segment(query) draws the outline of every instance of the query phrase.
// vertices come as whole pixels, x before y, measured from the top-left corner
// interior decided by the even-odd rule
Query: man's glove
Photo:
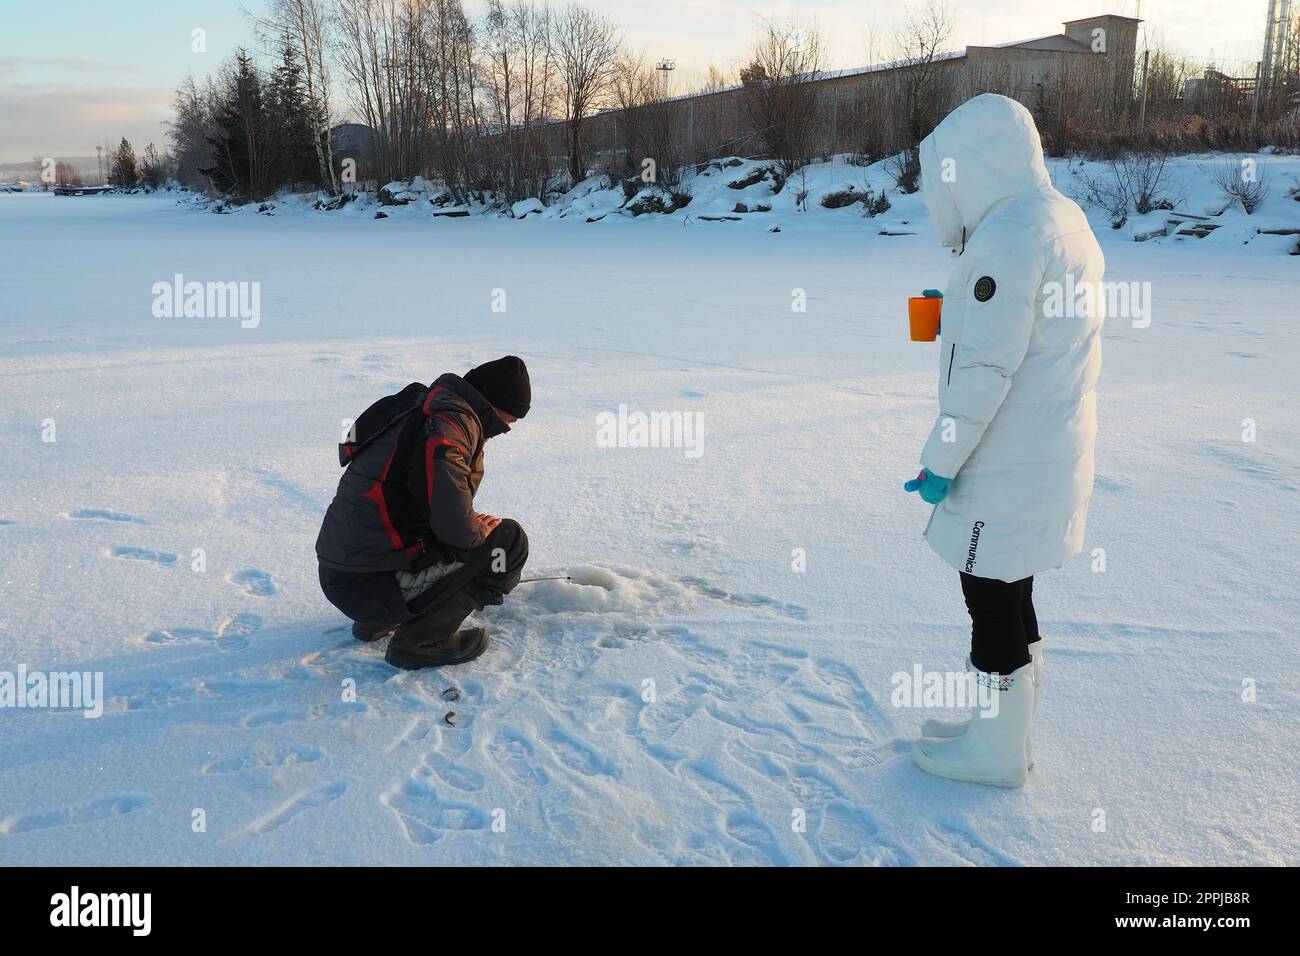
[[[906,492],[919,492],[923,500],[930,504],[937,505],[946,497],[951,487],[952,479],[932,474],[923,468],[916,478],[905,483],[903,487]]]

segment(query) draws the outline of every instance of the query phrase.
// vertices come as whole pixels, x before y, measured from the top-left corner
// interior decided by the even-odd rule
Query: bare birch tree
[[[813,25],[805,26],[793,19],[782,21],[764,19],[750,53],[749,61],[740,74],[745,106],[751,126],[786,177],[812,160],[820,121],[815,83],[822,73],[824,54],[821,34]]]
[[[556,19],[552,35],[555,59],[564,96],[564,111],[568,137],[569,171],[571,181],[576,184],[584,175],[581,137],[585,119],[600,105],[609,92],[622,43],[619,33],[611,20],[583,6],[571,4]]]
[[[270,22],[278,34],[293,44],[302,57],[304,81],[310,111],[322,185],[331,196],[338,193],[338,176],[334,166],[332,136],[332,115],[329,100],[329,53],[328,18],[323,0],[270,0]]]

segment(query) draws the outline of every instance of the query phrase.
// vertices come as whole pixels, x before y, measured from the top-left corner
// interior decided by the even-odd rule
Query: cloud
[[[89,86],[0,83],[0,162],[22,162],[37,156],[94,155],[96,145],[116,144],[123,135],[140,150],[150,142],[163,146],[166,131],[162,123],[170,118],[173,91],[165,89],[135,88],[98,85]]]
[[[0,58],[0,79],[8,80],[25,72],[49,70],[60,72],[97,72],[127,74],[137,74],[141,71],[134,65],[84,58],[61,58],[8,56]]]

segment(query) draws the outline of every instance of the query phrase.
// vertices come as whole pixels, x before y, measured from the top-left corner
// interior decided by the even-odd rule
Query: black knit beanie
[[[494,406],[518,418],[525,417],[531,406],[531,387],[528,372],[523,360],[515,356],[506,356],[499,359],[479,365],[465,374],[463,378]]]

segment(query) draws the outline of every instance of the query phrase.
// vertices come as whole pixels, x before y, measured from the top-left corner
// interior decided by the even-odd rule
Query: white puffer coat
[[[1081,209],[1051,185],[1033,118],[1020,103],[997,94],[974,96],[944,119],[920,147],[924,199],[944,245],[963,251],[945,289],[942,315],[938,417],[922,453],[921,464],[934,474],[955,479],[948,497],[936,507],[924,534],[933,549],[956,569],[981,577],[1013,582],[1065,563],[1083,549],[1088,502],[1093,488],[1097,382],[1101,365],[1103,255]]]

